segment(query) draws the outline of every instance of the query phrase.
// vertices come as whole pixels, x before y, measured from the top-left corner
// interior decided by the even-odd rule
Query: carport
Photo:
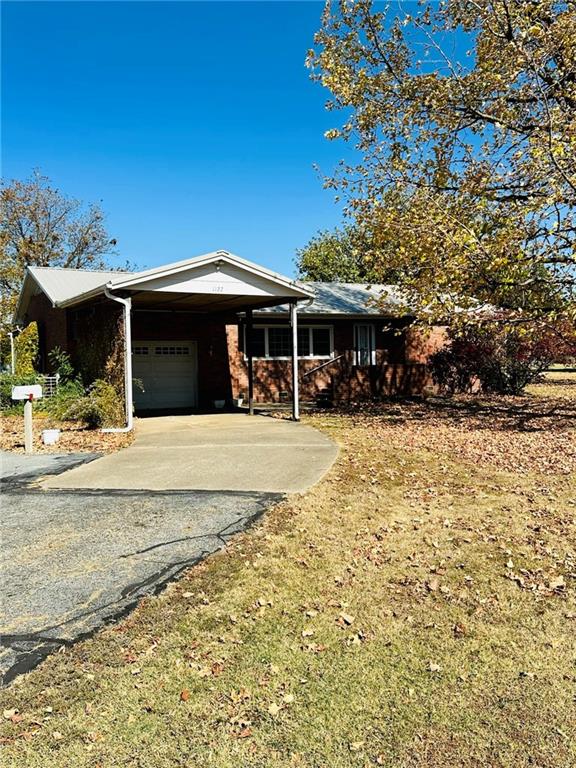
[[[292,419],[299,421],[298,360],[298,302],[311,301],[314,293],[301,284],[223,250],[138,273],[119,274],[105,284],[58,304],[62,308],[83,304],[104,294],[108,299],[122,305],[124,333],[126,430],[131,430],[134,401],[133,377],[149,375],[154,384],[149,390],[149,397],[161,398],[164,387],[167,407],[195,406],[195,378],[197,374],[197,349],[194,340],[175,341],[167,337],[163,339],[135,338],[133,334],[133,314],[140,312],[177,319],[185,314],[201,317],[243,313],[245,320],[245,355],[248,379],[248,412],[253,413],[254,378],[253,359],[253,310],[287,303],[290,309],[292,394]]]

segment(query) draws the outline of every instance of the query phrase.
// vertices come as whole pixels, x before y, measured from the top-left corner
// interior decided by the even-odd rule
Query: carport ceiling
[[[132,293],[132,307],[137,310],[183,310],[201,313],[209,313],[233,311],[237,312],[249,309],[257,309],[285,304],[295,296],[277,296],[273,297],[267,296],[241,295],[234,294],[226,295],[200,293],[168,292],[156,291],[140,291]]]

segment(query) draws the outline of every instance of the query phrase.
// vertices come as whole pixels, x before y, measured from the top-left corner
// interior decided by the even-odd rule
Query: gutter
[[[110,284],[104,285],[104,292],[106,297],[121,304],[123,308],[124,326],[124,363],[125,385],[125,400],[126,426],[119,428],[109,428],[100,430],[105,433],[125,433],[133,430],[133,402],[132,379],[132,361],[131,338],[131,298],[123,298],[110,292],[109,288]]]

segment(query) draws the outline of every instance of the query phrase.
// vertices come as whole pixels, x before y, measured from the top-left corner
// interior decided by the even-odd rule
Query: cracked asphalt
[[[225,545],[230,537],[249,526],[272,504],[284,497],[282,493],[243,491],[43,490],[33,483],[48,474],[57,474],[80,463],[94,459],[95,455],[76,455],[60,456],[51,454],[30,462],[27,457],[7,458],[4,463],[2,485],[2,534],[0,544],[2,575],[0,590],[1,624],[0,671],[5,685],[19,674],[32,668],[51,652],[93,632],[106,623],[126,613],[144,595],[155,592],[185,569]]]

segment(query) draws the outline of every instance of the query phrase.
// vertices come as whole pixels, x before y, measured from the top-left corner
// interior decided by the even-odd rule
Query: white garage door
[[[132,347],[133,377],[138,380],[133,386],[135,409],[170,409],[191,408],[197,406],[197,364],[196,343],[191,341],[169,341],[133,341]]]

